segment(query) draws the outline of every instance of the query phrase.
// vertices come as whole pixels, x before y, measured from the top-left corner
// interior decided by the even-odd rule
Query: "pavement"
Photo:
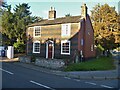
[[[18,58],[15,58],[9,59],[5,57],[0,57],[0,62],[14,62],[18,61]]]
[[[10,63],[11,61],[12,64],[21,66],[27,68],[39,71],[45,73],[47,73],[61,76],[66,77],[77,79],[84,79],[82,80],[89,79],[103,80],[114,79],[120,79],[119,72],[118,74],[119,70],[119,65],[116,59],[116,62],[115,60],[116,69],[114,70],[100,71],[77,71],[67,72],[56,70],[54,70],[50,69],[37,66],[32,63],[31,64],[23,63],[18,61],[18,58],[11,59],[3,58],[4,59],[0,60],[0,62],[9,62]]]

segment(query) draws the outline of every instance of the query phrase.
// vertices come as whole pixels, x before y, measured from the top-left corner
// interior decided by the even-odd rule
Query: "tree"
[[[4,9],[2,8],[7,8],[7,4],[5,2],[1,1],[0,2],[0,45],[4,45],[4,43],[6,40],[3,39],[7,39],[6,38],[4,34],[2,34],[2,17]],[[4,41],[4,42],[3,42],[3,41]]]
[[[105,50],[109,50],[114,48],[115,46],[114,41],[115,43],[115,36],[112,34],[110,34],[110,35],[102,38],[100,44],[101,42],[101,44]]]
[[[21,44],[25,46],[26,36],[26,27],[29,23],[38,22],[42,20],[42,18],[41,17],[31,16],[30,17],[31,13],[30,10],[29,12],[30,6],[27,6],[29,5],[25,3],[21,4],[15,6],[13,10],[14,10],[14,13],[11,12],[11,5],[7,5],[6,3],[3,3],[2,6],[3,7],[5,8],[3,9],[0,8],[0,12],[2,13],[2,28],[0,28],[0,31],[5,38],[6,39],[5,42],[6,40],[5,44],[10,45],[15,45],[17,49],[17,46],[20,46]]]
[[[6,5],[6,4],[4,5],[5,9],[3,10],[2,17],[2,32],[0,33],[4,34],[2,35],[6,37],[5,39],[7,40],[7,44],[6,42],[3,43],[9,45],[13,45],[13,44],[18,42],[18,44],[23,45],[23,43],[25,48],[26,34],[25,35],[26,31],[26,27],[31,21],[32,23],[30,15],[31,14],[29,10],[30,6],[29,8],[28,4],[23,3],[23,4],[16,5],[16,7],[14,9],[14,13],[11,12],[11,5]],[[25,50],[24,47],[23,49]]]
[[[17,52],[25,52],[25,48],[26,38],[26,27],[31,21],[32,23],[30,15],[32,13],[28,10],[30,9],[30,5],[29,7],[28,4],[24,3],[22,4],[16,5],[14,9],[13,8],[14,12],[14,23],[13,21],[14,32],[13,33],[16,38],[16,40],[13,44]]]
[[[95,6],[91,12],[91,17],[93,24],[94,32],[95,40],[95,44],[102,44],[102,47],[103,45],[105,49],[106,47],[105,51],[107,48],[112,49],[113,45],[115,46],[115,41],[116,37],[115,39],[117,32],[118,34],[118,15],[116,11],[115,12],[115,7],[111,7],[107,4],[101,5],[99,4]],[[109,37],[109,41],[108,39]],[[114,37],[114,41],[113,39]]]
[[[8,5],[4,10],[2,16],[2,34],[3,34],[9,38],[10,39],[11,39],[10,44],[11,46],[14,41],[15,36],[14,35],[14,23],[13,25],[14,21],[14,17],[12,12],[11,14],[11,5]]]
[[[16,49],[20,52],[24,52],[25,50],[26,33],[26,27],[28,24],[41,21],[42,19],[41,17],[31,16],[30,17],[31,13],[30,10],[29,12],[30,6],[27,6],[29,5],[25,3],[21,4],[15,6],[13,10],[14,10],[14,13],[11,12],[11,5],[7,5],[6,3],[2,3],[2,7],[3,7],[5,8],[0,8],[0,15],[2,12],[2,29],[0,26],[0,33],[2,33],[3,40],[4,42],[5,40],[4,45],[13,45],[15,46],[15,50]]]
[[[69,13],[64,16],[66,17],[73,16]]]
[[[30,6],[27,6],[29,5],[24,3],[22,4],[16,5],[16,7],[14,9],[14,14],[15,18],[14,23],[14,32],[15,30],[14,34],[17,38],[18,41],[25,42],[26,38],[26,33],[25,35],[26,31],[26,27],[31,21],[30,14],[31,14],[30,10],[29,12]]]
[[[43,20],[43,18],[41,17],[35,16],[31,16],[31,23],[39,22]]]

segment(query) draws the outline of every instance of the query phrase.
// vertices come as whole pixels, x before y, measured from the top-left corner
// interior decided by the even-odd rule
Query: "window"
[[[69,33],[68,29],[68,25],[66,25],[66,35],[70,34]]]
[[[39,26],[35,26],[34,29],[34,35],[35,37],[40,36],[41,36],[41,27]]]
[[[71,24],[62,24],[61,29],[61,36],[70,36]]]
[[[66,54],[70,55],[70,41],[63,40],[65,41],[61,41],[61,54]]]
[[[40,53],[40,41],[35,41],[33,44],[33,53]]]
[[[83,46],[84,42],[82,38],[81,41],[81,46]]]
[[[94,45],[91,45],[91,51],[93,51],[94,47]]]

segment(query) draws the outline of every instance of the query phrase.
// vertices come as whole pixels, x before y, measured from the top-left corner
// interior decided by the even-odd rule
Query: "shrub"
[[[13,44],[15,45],[13,45],[15,49],[16,52],[21,53],[25,52],[25,46],[24,42],[19,41],[15,43]]]
[[[31,62],[35,62],[36,58],[35,56],[31,56]]]

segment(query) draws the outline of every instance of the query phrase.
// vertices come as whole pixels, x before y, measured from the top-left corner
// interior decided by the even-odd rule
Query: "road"
[[[2,88],[41,88],[51,90],[55,90],[59,88],[99,88],[103,89],[110,88],[117,88],[118,86],[118,81],[116,80],[85,80],[73,79],[66,77],[59,76],[51,74],[45,73],[31,69],[26,68],[21,66],[16,65],[13,63],[4,63],[6,62],[2,63],[2,67],[0,67],[0,71],[2,71]]]

